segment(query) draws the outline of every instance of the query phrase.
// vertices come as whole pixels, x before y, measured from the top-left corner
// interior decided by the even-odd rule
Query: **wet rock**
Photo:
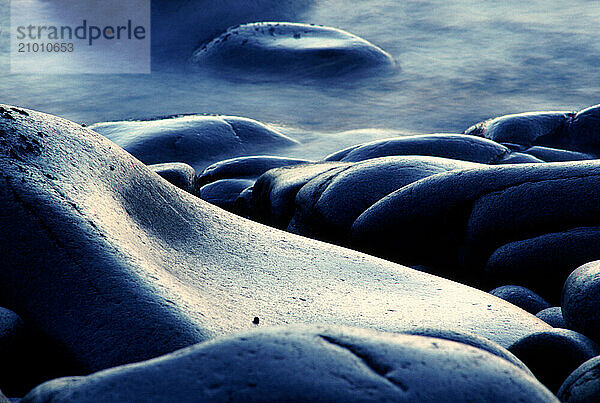
[[[550,304],[540,296],[525,287],[512,285],[506,285],[494,289],[489,292],[491,294],[515,305],[535,315],[543,309],[550,308]]]
[[[600,251],[597,250],[600,240],[600,228],[594,227],[580,227],[558,232],[550,232],[528,239],[524,239],[508,243],[500,247],[491,254],[484,269],[487,282],[491,286],[509,282],[521,284],[530,288],[554,304],[560,304],[560,297],[564,282],[572,271],[581,265],[600,256]],[[593,223],[592,218],[585,218],[589,224]]]
[[[510,150],[506,147],[490,140],[456,134],[433,134],[429,135],[422,135],[408,136],[374,141],[347,149],[327,157],[329,161],[337,160],[347,162],[355,162],[380,157],[417,155],[447,158],[488,164],[499,163],[510,154]]]
[[[210,68],[218,72],[242,73],[246,76],[250,75],[263,74],[271,79],[275,76],[294,78],[304,77],[315,78],[331,78],[350,75],[372,75],[375,71],[390,72],[395,71],[395,62],[389,54],[378,47],[359,37],[336,28],[296,23],[280,22],[282,23],[260,22],[233,27],[195,51],[191,59],[193,65],[200,68]]]
[[[488,166],[433,175],[401,188],[380,200],[360,215],[352,226],[353,240],[352,246],[360,250],[409,265],[416,264],[439,268],[441,274],[473,284],[482,282],[491,288],[506,284],[518,284],[529,288],[549,301],[554,302],[564,279],[578,259],[589,261],[600,255],[594,225],[600,212],[600,207],[589,195],[600,191],[600,164],[596,160],[564,163]]]
[[[221,179],[203,186],[198,190],[198,196],[203,200],[220,207],[228,211],[234,211],[234,206],[241,193],[246,189],[254,185],[254,180],[244,179]]]
[[[600,105],[595,105],[576,113],[564,111],[554,112],[533,112],[502,116],[481,122],[466,130],[465,134],[483,137],[502,143],[516,143],[527,147],[538,146],[549,147],[549,149],[544,148],[532,149],[531,154],[546,161],[578,160],[594,158],[600,155],[600,141],[598,135],[600,128]],[[552,149],[567,150],[566,152],[558,152]],[[572,150],[576,153],[567,153]]]
[[[183,163],[164,163],[162,164],[154,164],[147,167],[172,184],[188,192],[193,193],[195,186],[194,187],[196,172],[190,165]]]
[[[387,157],[370,159],[356,163],[341,170],[324,173],[312,179],[298,191],[295,201],[295,213],[287,229],[291,232],[340,244],[346,244],[353,223],[360,214],[380,199],[399,188],[429,176],[453,170],[471,168],[480,166],[469,162],[440,158],[411,156],[413,157]]]
[[[594,261],[579,267],[570,274],[564,284],[562,295],[562,310],[565,321],[569,327],[582,333],[595,340],[600,340],[600,313],[598,309],[600,302],[600,262]]]
[[[198,185],[201,186],[222,179],[256,179],[269,170],[285,166],[290,166],[313,162],[308,160],[273,156],[251,156],[249,157],[241,157],[218,162],[206,168],[198,178]]]
[[[509,347],[510,351],[523,361],[538,379],[551,390],[556,393],[568,375],[584,362],[594,357],[600,353],[600,348],[592,340],[577,332],[565,329],[553,329],[529,335]]]
[[[412,335],[383,333],[347,328],[280,328],[245,333],[215,340],[146,362],[115,368],[85,377],[58,379],[39,386],[27,395],[23,402],[62,401],[132,401],[148,395],[158,400],[181,401],[191,397],[203,401],[346,401],[350,402],[409,401],[499,401],[554,402],[556,398],[530,374],[506,360],[484,350],[445,339]]]
[[[562,403],[585,403],[598,401],[600,394],[600,357],[595,357],[582,364],[574,371],[567,378],[560,388],[557,394]]]
[[[541,310],[535,316],[547,323],[551,326],[555,328],[568,328],[564,320],[562,313],[562,307],[552,307]]]
[[[176,188],[156,176],[147,167],[107,139],[80,125],[46,114],[28,110],[29,116],[14,114],[14,119],[0,119],[0,253],[3,258],[0,273],[0,304],[10,307],[61,349],[66,374],[81,374],[154,357],[212,338],[252,327],[252,318],[258,315],[262,326],[318,323],[359,326],[388,331],[416,325],[471,332],[506,346],[531,333],[550,328],[544,322],[510,304],[475,289],[350,250],[303,238],[239,218]]]
[[[146,164],[155,164],[169,162],[183,162],[190,165],[199,172],[212,163],[222,159],[247,155],[262,151],[265,147],[278,148],[298,144],[296,141],[261,123],[251,119],[229,116],[188,115],[147,121],[127,121],[98,123],[90,126],[91,129],[105,136]]]

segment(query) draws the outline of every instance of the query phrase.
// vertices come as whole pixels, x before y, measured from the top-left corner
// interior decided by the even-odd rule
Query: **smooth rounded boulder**
[[[535,315],[539,312],[547,308],[550,308],[550,304],[541,297],[525,287],[512,285],[506,285],[504,286],[498,287],[490,291],[491,294],[509,302]]]
[[[600,400],[600,357],[595,357],[582,364],[572,372],[561,386],[557,394],[561,402],[568,403],[587,403]]]
[[[196,174],[194,169],[189,164],[172,162],[173,163],[167,163],[150,165],[147,167],[175,186],[188,192],[193,193],[195,188],[195,182]]]
[[[298,142],[267,126],[254,120],[240,117],[230,116],[188,115],[151,120],[137,121],[103,122],[91,125],[91,129],[113,141],[145,164],[154,164],[170,162],[183,162],[190,165],[199,172],[216,161],[228,158],[254,154],[263,150],[267,147],[280,148],[298,144]]]
[[[597,341],[600,341],[600,313],[598,309],[600,302],[600,261],[595,261],[586,264],[578,268],[571,273],[564,284],[562,295],[562,310],[565,321],[569,327],[582,333]]]
[[[490,288],[508,284],[516,284],[529,288],[550,302],[557,301],[563,282],[579,261],[589,261],[600,255],[597,231],[594,225],[600,212],[600,206],[590,195],[600,191],[600,163],[595,160],[563,163],[487,166],[449,172],[428,177],[403,187],[378,201],[357,218],[352,227],[352,247],[408,265],[415,264],[439,268],[440,274],[473,284],[482,284]]]
[[[388,73],[395,71],[396,64],[392,56],[380,48],[357,36],[336,28],[298,23],[282,22],[259,22],[233,27],[195,51],[191,58],[192,65],[198,68],[209,68],[217,72],[240,73],[255,78],[257,74],[262,74],[271,79],[275,77],[300,78],[333,78],[351,75],[374,75],[377,71]]]
[[[393,332],[401,328],[420,326],[460,330],[486,337],[506,347],[526,335],[551,328],[532,315],[482,291],[354,251],[300,237],[235,216],[205,202],[163,180],[113,142],[91,130],[55,116],[4,105],[0,120],[0,252],[2,259],[0,274],[0,304],[18,313],[27,324],[40,331],[62,349],[62,358],[74,363],[63,372],[57,371],[51,376],[84,374],[122,364],[144,360],[217,337],[254,327],[254,318],[259,317],[261,326],[316,323],[355,326]]]
[[[341,328],[275,328],[234,335],[198,345],[146,362],[115,368],[84,377],[53,380],[36,388],[23,399],[23,403],[81,401],[133,401],[151,397],[155,400],[174,401],[263,401],[270,402],[293,401],[343,402],[489,401],[558,402],[552,393],[527,372],[508,361],[484,350],[445,339],[413,335],[381,333],[359,329]]]
[[[253,180],[245,179],[221,179],[203,186],[197,191],[197,195],[203,200],[229,211],[235,212],[235,204],[241,193],[245,190],[253,186],[254,182]]]
[[[553,329],[529,335],[513,344],[508,349],[522,361],[531,370],[535,377],[552,391],[556,393],[568,375],[584,362],[600,354],[600,347],[589,338],[575,331],[564,329]]]
[[[547,323],[551,326],[555,328],[563,328],[567,329],[568,327],[565,321],[563,316],[561,307],[552,307],[541,310],[535,316]]]
[[[425,134],[378,140],[352,147],[326,157],[326,160],[333,161],[356,162],[374,158],[390,156],[403,156],[416,155],[446,158],[488,164],[499,163],[510,155],[511,151],[507,147],[490,140],[456,134]]]

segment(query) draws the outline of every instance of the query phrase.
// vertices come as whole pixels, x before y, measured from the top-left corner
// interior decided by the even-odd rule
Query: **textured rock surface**
[[[278,23],[262,22],[237,26],[232,28],[195,51],[191,59],[192,64],[201,68],[209,67],[217,71],[242,72],[247,75],[261,73],[270,76],[328,78],[368,72],[372,75],[374,70],[393,71],[395,63],[389,54],[376,46],[357,36],[335,28],[295,23],[282,22]]]
[[[252,327],[253,317],[259,317],[261,325],[278,325],[292,323],[323,323],[364,327],[390,331],[417,325],[469,331],[507,346],[529,334],[550,328],[537,318],[486,293],[356,252],[292,235],[231,215],[157,178],[148,168],[105,138],[72,122],[37,112],[2,106],[0,125],[0,252],[3,256],[0,273],[0,304],[18,312],[25,322],[42,331],[65,351],[64,357],[75,361],[69,373],[80,373],[151,358],[214,337]]]
[[[543,310],[537,313],[535,316],[547,323],[551,326],[555,328],[568,328],[563,316],[561,307],[551,307]]]
[[[195,182],[196,174],[194,168],[187,164],[183,163],[176,163],[166,163],[150,165],[148,167],[154,172],[172,184],[188,192],[193,193],[195,188]]]
[[[346,401],[350,402],[411,401],[501,401],[550,402],[558,400],[531,375],[504,359],[480,349],[448,340],[414,335],[386,334],[353,329],[288,329],[258,331],[214,340],[148,362],[116,368],[81,378],[58,379],[37,387],[25,398],[23,402],[104,401],[133,401],[151,397],[156,400],[182,401],[191,399],[202,401]]]
[[[562,402],[569,403],[585,403],[597,401],[600,397],[600,357],[595,357],[585,362],[569,375],[558,391],[557,395]]]
[[[592,340],[577,332],[565,329],[552,329],[527,336],[509,347],[510,351],[523,361],[538,379],[551,390],[556,393],[569,374],[584,362],[600,354],[600,348]]]
[[[489,293],[509,302],[535,315],[543,309],[550,308],[550,304],[541,297],[525,287],[510,285],[506,285],[493,289]]]
[[[113,141],[134,156],[146,164],[155,164],[169,162],[183,162],[189,164],[199,172],[212,163],[222,159],[253,154],[267,147],[283,147],[298,144],[296,141],[252,119],[230,116],[189,115],[155,120],[108,122],[93,124],[90,128]]]
[[[564,284],[562,296],[562,310],[565,321],[569,327],[583,333],[597,341],[600,341],[600,312],[598,308],[600,305],[600,261],[593,261],[578,268],[571,273]]]

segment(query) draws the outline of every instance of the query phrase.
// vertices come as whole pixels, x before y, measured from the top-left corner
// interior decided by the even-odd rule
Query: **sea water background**
[[[8,38],[0,34],[0,101],[56,114],[86,124],[101,121],[144,118],[185,113],[211,113],[245,116],[273,125],[302,142],[302,146],[283,154],[316,158],[351,144],[400,134],[442,132],[460,132],[477,121],[502,114],[536,110],[574,110],[600,102],[600,8],[596,0],[577,0],[566,4],[548,1],[498,1],[450,0],[426,1],[377,0],[287,0],[182,0],[170,2],[164,15],[153,15],[153,40],[162,39],[152,51],[157,59],[152,75],[30,75],[8,74]],[[277,17],[282,20],[316,23],[340,28],[361,36],[392,54],[402,68],[398,75],[359,81],[285,82],[274,80],[255,82],[250,77],[242,80],[192,72],[185,67],[186,50],[228,25],[255,20],[272,20]],[[0,0],[0,26],[6,26],[9,16],[7,0]],[[39,0],[40,4],[52,4],[52,0]]]

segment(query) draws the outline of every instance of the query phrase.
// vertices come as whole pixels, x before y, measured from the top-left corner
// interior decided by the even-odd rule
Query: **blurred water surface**
[[[183,0],[176,6],[156,0],[153,27],[154,39],[163,38],[153,49],[157,56],[173,58],[169,68],[157,63],[152,75],[30,75],[8,74],[8,38],[0,35],[0,101],[56,114],[83,123],[186,113],[213,113],[246,116],[275,125],[302,142],[304,146],[292,151],[295,155],[316,158],[350,144],[403,133],[460,132],[476,121],[500,114],[534,110],[578,109],[599,102],[600,72],[600,8],[597,1],[575,0],[567,5],[539,0],[528,1],[440,0],[421,1],[379,0],[329,0],[301,1],[245,0],[241,1]],[[396,76],[357,81],[319,82],[294,82],[238,80],[191,72],[184,67],[181,54],[221,29],[219,25],[275,18],[339,27],[360,36],[390,52],[402,68]],[[9,17],[7,0],[0,0],[0,26],[6,26]],[[179,53],[172,56],[164,49]]]

